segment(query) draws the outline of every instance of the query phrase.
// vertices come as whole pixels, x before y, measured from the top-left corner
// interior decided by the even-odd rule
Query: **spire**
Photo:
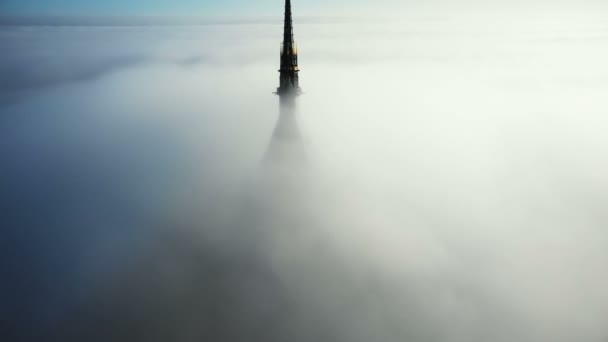
[[[286,0],[285,3],[284,31],[283,36],[283,42],[281,46],[280,81],[280,85],[276,92],[280,95],[289,94],[294,94],[296,95],[300,93],[298,74],[299,70],[298,65],[297,46],[294,40],[293,31],[291,0]]]
[[[292,19],[291,2],[290,0],[286,0],[285,7],[284,30],[283,46],[285,47],[293,45],[294,41],[293,36],[293,26]]]

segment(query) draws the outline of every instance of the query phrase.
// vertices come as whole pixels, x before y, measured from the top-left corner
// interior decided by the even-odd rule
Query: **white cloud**
[[[92,314],[115,318],[105,330],[113,338],[185,340],[204,337],[309,340],[359,341],[434,340],[467,341],[602,341],[607,335],[602,319],[608,310],[605,303],[608,259],[603,205],[607,188],[606,129],[607,29],[600,15],[574,15],[409,16],[407,22],[309,22],[296,24],[304,93],[298,100],[297,126],[303,140],[285,146],[271,138],[279,110],[275,90],[281,25],[260,24],[163,27],[20,28],[2,31],[12,52],[1,57],[10,70],[27,70],[13,77],[24,84],[32,80],[47,80],[46,87],[2,88],[22,96],[2,109],[1,151],[15,161],[4,168],[11,186],[1,200],[18,213],[10,217],[13,227],[40,233],[48,222],[57,234],[49,241],[65,246],[67,257],[60,254],[58,264],[93,248],[83,261],[87,273],[109,275],[92,290],[107,304],[102,311],[94,300]],[[306,149],[306,162],[286,165],[260,164],[269,144]],[[135,55],[139,61],[120,68],[105,68],[93,78],[61,76],[78,74]],[[30,219],[25,208],[35,208],[40,215]],[[43,262],[32,256],[32,273]],[[33,241],[12,234],[25,246]],[[59,288],[52,294],[70,298]],[[44,246],[44,235],[33,235]]]

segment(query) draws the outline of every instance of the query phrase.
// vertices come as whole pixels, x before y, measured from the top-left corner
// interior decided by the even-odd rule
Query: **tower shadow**
[[[263,163],[265,167],[273,167],[289,169],[290,168],[300,168],[306,164],[306,153],[299,127],[296,118],[297,110],[295,100],[295,96],[280,96],[280,113],[268,146],[264,156]]]

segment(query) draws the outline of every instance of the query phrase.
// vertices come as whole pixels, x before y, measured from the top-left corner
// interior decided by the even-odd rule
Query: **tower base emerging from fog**
[[[275,94],[280,96],[283,97],[295,97],[302,94],[302,91],[300,87],[292,88],[294,87],[288,87],[282,88],[284,87],[279,87],[275,93]]]

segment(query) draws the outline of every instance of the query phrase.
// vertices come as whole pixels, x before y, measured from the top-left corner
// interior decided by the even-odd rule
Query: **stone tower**
[[[298,64],[297,46],[294,40],[293,33],[292,13],[291,4],[291,0],[286,0],[285,5],[284,31],[283,40],[280,51],[280,84],[277,90],[277,94],[281,96],[286,95],[293,96],[301,93],[298,75],[299,71]]]

